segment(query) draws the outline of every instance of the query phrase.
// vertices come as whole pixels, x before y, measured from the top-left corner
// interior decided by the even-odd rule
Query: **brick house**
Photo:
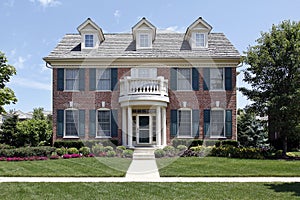
[[[89,18],[77,28],[79,34],[66,34],[53,51],[44,59],[48,67],[53,68],[53,141],[60,139],[78,139],[87,140],[118,139],[119,143],[129,147],[146,146],[162,147],[170,144],[173,138],[224,139],[236,139],[236,68],[240,60],[240,55],[223,33],[211,33],[212,27],[200,17],[188,27],[185,33],[166,33],[157,31],[155,26],[143,17],[132,29],[132,33],[103,33],[101,28]]]

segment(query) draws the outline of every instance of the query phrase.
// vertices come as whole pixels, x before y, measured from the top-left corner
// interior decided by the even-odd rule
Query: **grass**
[[[156,160],[159,170],[160,176],[167,177],[235,177],[273,177],[295,177],[293,176],[300,177],[300,161],[271,160],[267,160],[235,159],[229,158],[207,157],[202,158],[196,157],[183,157],[181,158],[165,158]]]
[[[131,162],[131,159],[113,158],[77,158],[73,159],[60,159],[56,160],[36,161],[30,161],[12,162],[0,161],[0,176],[7,176],[26,177],[30,176],[37,177],[95,177],[120,177],[125,176],[127,170]]]
[[[79,199],[129,199],[133,200],[138,199],[153,199],[157,200],[164,199],[223,199],[278,199],[299,199],[300,195],[300,183],[0,183],[0,189],[1,187],[0,199],[4,200],[17,199],[27,200],[28,199],[53,199],[57,200],[64,199],[70,199],[74,200]]]

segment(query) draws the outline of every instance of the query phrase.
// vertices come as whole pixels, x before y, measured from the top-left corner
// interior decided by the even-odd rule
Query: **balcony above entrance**
[[[164,104],[169,102],[168,91],[168,80],[167,80],[162,76],[155,77],[151,78],[135,78],[128,76],[126,76],[120,80],[120,96],[119,101],[121,104],[127,102],[132,102],[128,104],[134,103],[132,104],[137,105],[143,105],[146,100],[148,105],[153,103],[153,104],[157,105],[158,102],[164,103]]]

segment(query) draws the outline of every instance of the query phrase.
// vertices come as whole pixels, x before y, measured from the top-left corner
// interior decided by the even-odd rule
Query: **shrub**
[[[50,158],[50,159],[54,160],[52,159],[59,159],[61,157],[58,155],[51,155]]]
[[[165,156],[166,154],[164,150],[162,149],[157,149],[154,151],[155,157],[156,158],[161,158]]]
[[[133,156],[133,150],[127,149],[125,150],[124,150],[122,154],[124,156],[122,157],[128,158],[132,158]]]
[[[178,145],[177,148],[178,151],[182,152],[188,149],[187,146],[183,145]]]
[[[12,146],[5,144],[0,144],[0,149],[13,149],[16,147]]]
[[[105,146],[104,149],[105,152],[114,151],[113,147],[109,146]]]
[[[0,157],[22,157],[41,156],[48,157],[53,153],[51,152],[55,152],[56,148],[52,147],[42,146],[44,147],[24,147],[12,149],[0,149]]]
[[[61,148],[57,148],[56,151],[57,155],[61,156],[67,154],[67,149],[63,147]]]
[[[90,152],[91,152],[89,147],[81,147],[79,150],[80,153],[84,156],[86,156],[90,154]]]
[[[54,147],[59,148],[63,147],[68,148],[75,148],[79,149],[84,146],[83,142],[80,140],[58,140],[54,142]]]
[[[297,157],[296,156],[294,153],[290,152],[286,153],[287,156],[293,158]]]
[[[217,141],[215,145],[216,147],[225,146],[231,146],[238,147],[239,146],[239,142],[235,140],[224,140],[220,141]]]
[[[116,152],[112,150],[111,150],[107,151],[107,152],[106,156],[109,157],[115,157],[116,156]]]
[[[203,144],[203,140],[197,139],[180,139],[176,138],[172,140],[172,146],[176,147],[180,145],[184,145],[188,147],[201,145]]]
[[[70,154],[79,154],[79,152],[77,148],[73,147],[68,149],[67,148],[67,153]]]
[[[165,155],[168,156],[172,157],[173,156],[176,154],[176,150],[175,147],[171,146],[165,146],[163,149],[164,152],[165,150]]]
[[[98,155],[103,152],[104,152],[104,146],[99,144],[97,144],[93,146],[92,149],[92,153],[96,155]]]

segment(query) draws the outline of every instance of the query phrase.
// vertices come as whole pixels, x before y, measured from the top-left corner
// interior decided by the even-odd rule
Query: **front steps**
[[[154,154],[155,148],[135,148],[134,151],[133,156],[133,160],[155,160],[155,156]]]

